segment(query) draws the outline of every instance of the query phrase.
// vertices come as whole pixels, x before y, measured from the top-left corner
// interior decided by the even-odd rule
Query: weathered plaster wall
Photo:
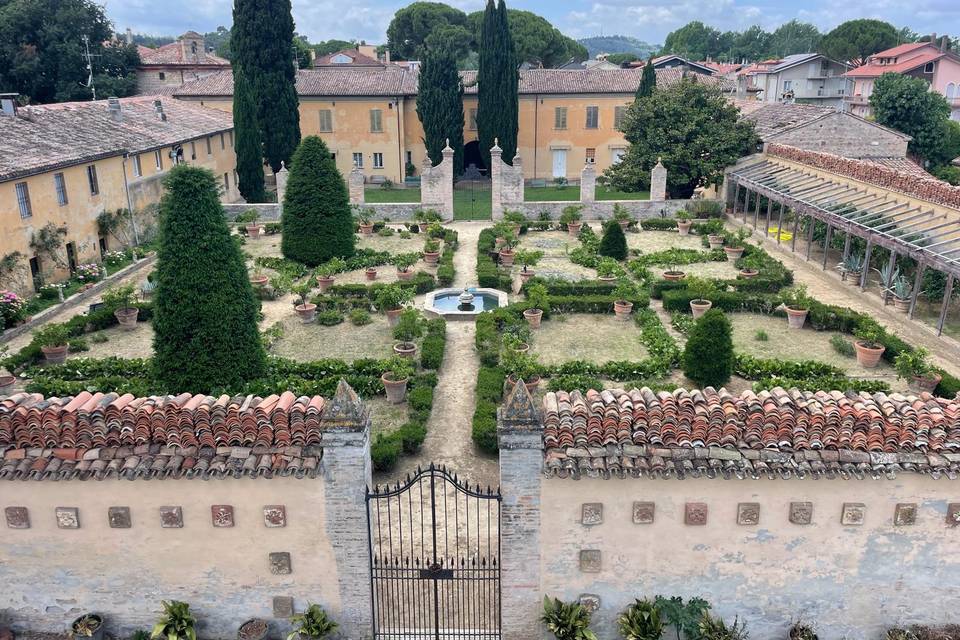
[[[615,617],[634,598],[661,595],[702,596],[724,617],[746,619],[753,639],[784,638],[791,621],[802,618],[816,623],[821,640],[848,638],[877,639],[893,624],[955,622],[960,599],[960,528],[946,525],[947,504],[960,498],[960,483],[905,473],[894,480],[820,480],[728,481],[717,479],[654,480],[562,480],[549,477],[543,481],[540,503],[543,533],[541,537],[541,591],[571,601],[586,593],[599,596],[600,607],[593,619],[602,639],[615,639]],[[791,501],[813,502],[812,525],[793,524],[787,519]],[[844,503],[865,504],[865,522],[857,527],[840,524]],[[917,503],[916,525],[893,526],[894,512],[898,503]],[[701,526],[684,524],[686,502],[707,504],[707,522]],[[633,524],[633,503],[638,500],[655,503],[653,524]],[[759,525],[737,524],[738,503],[759,503]],[[583,503],[602,503],[602,523],[589,526],[582,523]],[[581,551],[599,552],[599,567],[581,566]]]
[[[641,200],[623,200],[619,201],[605,200],[603,201],[584,202],[578,203],[583,205],[582,214],[584,220],[608,219],[613,217],[614,205],[619,204],[626,208],[631,215],[638,218],[648,218],[664,216],[669,216],[689,205],[691,200],[667,200],[663,201]],[[553,202],[526,202],[511,206],[510,209],[521,211],[530,219],[537,219],[543,211],[549,213],[551,219],[558,219],[567,206],[579,204],[575,201],[557,201]]]

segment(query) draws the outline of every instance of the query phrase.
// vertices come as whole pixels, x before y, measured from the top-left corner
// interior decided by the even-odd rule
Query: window
[[[158,171],[163,171],[163,158],[161,150],[157,150],[154,152],[155,158],[155,164]]]
[[[935,67],[935,63],[933,62],[928,62],[924,67],[923,73],[934,73]]]
[[[225,150],[225,141],[224,134],[221,132],[219,136],[220,140],[221,150]]]
[[[371,132],[383,132],[382,123],[382,110],[378,109],[371,109],[370,112],[370,128]]]
[[[376,151],[373,155],[373,167],[377,169],[383,169],[383,154]]]
[[[590,129],[594,129],[598,128],[598,111],[599,111],[597,106],[587,106],[586,109],[586,119],[585,128]]]
[[[344,54],[338,54],[331,58],[331,62],[335,64],[351,64],[354,59]]]
[[[561,130],[565,130],[567,127],[567,107],[555,107],[555,118],[554,129]]]
[[[358,152],[353,152],[353,165],[358,168],[363,168],[363,154]]]
[[[614,128],[619,130],[623,122],[623,120],[626,114],[627,106],[618,106],[614,108]]]
[[[594,164],[596,157],[596,148],[586,148],[585,153],[585,162],[588,164]]]
[[[948,83],[945,90],[945,94],[947,99],[951,100],[956,97],[960,97],[957,93],[957,86],[953,83]]]
[[[230,188],[230,184],[229,175],[228,173],[224,173],[223,176],[224,187],[225,191],[229,192]]]
[[[783,85],[783,90],[784,92],[788,92],[792,90],[792,81],[790,80],[784,80]]]
[[[319,111],[319,128],[320,132],[333,132],[332,115],[331,110],[327,109],[323,109]]]
[[[191,158],[192,160],[196,160],[197,156],[196,151],[196,147],[195,142],[191,141]]]
[[[212,148],[211,139],[208,135],[206,138],[206,152],[208,157],[213,155],[212,154]]]
[[[97,173],[95,165],[89,165],[87,168],[87,174],[90,192],[91,196],[95,196],[99,194],[99,189]]]
[[[469,130],[473,131],[477,130],[477,109],[470,109],[468,112],[468,124]]]
[[[15,183],[15,187],[18,203],[21,218],[24,219],[32,217],[32,211],[29,194],[28,186],[26,182]]]
[[[409,164],[413,164],[413,160],[412,151],[407,150],[409,151],[406,151],[406,164],[411,165]]]
[[[54,177],[57,199],[59,206],[65,206],[68,202],[68,198],[65,183],[65,178],[63,173],[56,173]]]
[[[133,169],[134,177],[141,177],[143,174],[142,169],[141,156],[138,154],[133,156]]]
[[[159,79],[161,81],[165,80],[165,74],[164,72],[160,72],[158,73]]]
[[[191,53],[195,55],[197,52],[197,43],[195,42],[191,42]]]

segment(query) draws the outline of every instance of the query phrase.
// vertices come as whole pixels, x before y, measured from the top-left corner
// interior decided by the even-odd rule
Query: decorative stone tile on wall
[[[948,506],[946,520],[947,524],[954,527],[960,526],[960,503],[950,503]]]
[[[847,526],[858,526],[864,524],[865,514],[865,505],[862,503],[844,503],[842,507],[841,524]]]
[[[584,593],[579,596],[578,601],[581,606],[589,613],[592,614],[599,610],[601,605],[601,599],[599,595],[594,594]]]
[[[812,523],[813,503],[811,502],[791,502],[789,510],[789,521],[794,524],[803,525],[808,525]]]
[[[655,502],[635,501],[633,504],[633,524],[651,524],[654,522],[655,514]]]
[[[234,510],[232,505],[211,505],[211,516],[213,526],[219,528],[230,527],[234,527]]]
[[[108,523],[110,528],[131,528],[132,524],[130,508],[125,506],[114,506],[108,508]]]
[[[708,507],[706,503],[699,502],[685,503],[684,518],[685,524],[695,526],[702,526],[707,524]]]
[[[603,520],[603,507],[602,503],[583,503],[581,510],[581,521],[584,526],[592,526],[602,524]]]
[[[58,528],[65,529],[78,529],[80,525],[78,509],[74,507],[57,507],[55,510],[56,519]]]
[[[183,528],[183,523],[182,508],[179,506],[160,506],[160,512],[161,528]]]
[[[17,529],[30,529],[29,513],[27,507],[15,506],[5,507],[5,517],[8,528]]]
[[[294,614],[294,601],[292,597],[288,596],[274,596],[272,599],[272,604],[273,616],[276,618],[291,618]]]
[[[894,525],[899,526],[908,526],[916,524],[917,507],[917,503],[898,503],[896,506],[894,516]]]
[[[291,560],[290,552],[270,552],[268,557],[270,569],[270,572],[275,575],[287,575],[292,573]]]
[[[268,505],[264,507],[263,512],[265,525],[270,528],[286,527],[286,520],[285,505]]]
[[[737,511],[737,525],[751,526],[759,524],[760,516],[760,503],[749,502],[747,503],[739,503]]]
[[[602,564],[602,556],[600,550],[580,550],[579,561],[580,570],[585,573],[597,573],[601,571]]]

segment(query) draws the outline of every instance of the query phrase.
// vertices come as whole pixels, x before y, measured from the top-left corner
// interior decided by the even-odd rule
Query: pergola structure
[[[909,318],[913,317],[925,269],[933,269],[947,274],[946,288],[937,324],[938,335],[942,334],[955,281],[960,275],[960,211],[907,194],[787,159],[767,153],[730,169],[727,174],[733,197],[733,215],[742,217],[745,224],[752,213],[754,229],[758,226],[761,216],[761,196],[766,198],[765,230],[770,229],[774,203],[778,204],[776,242],[780,245],[784,212],[787,207],[795,213],[791,250],[795,251],[802,216],[808,219],[806,258],[810,260],[815,220],[825,224],[823,268],[827,269],[827,257],[833,232],[846,233],[842,259],[849,257],[852,237],[863,238],[866,247],[859,285],[862,291],[867,283],[871,252],[876,245],[890,250],[890,273],[898,256],[908,256],[917,263],[909,307]],[[741,190],[745,191],[743,211],[738,211]]]

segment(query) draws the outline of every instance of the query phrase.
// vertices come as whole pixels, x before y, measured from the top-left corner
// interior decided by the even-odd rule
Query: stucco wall
[[[960,600],[960,528],[946,525],[947,503],[960,499],[960,483],[918,475],[902,474],[895,480],[761,480],[729,481],[718,479],[653,480],[562,480],[549,477],[542,482],[540,506],[542,522],[541,551],[541,586],[544,593],[572,601],[587,593],[599,596],[600,607],[593,619],[602,639],[615,639],[615,616],[636,597],[671,596],[703,596],[713,605],[714,612],[732,620],[735,614],[746,620],[753,639],[784,638],[791,622],[800,618],[815,623],[821,639],[859,638],[880,640],[884,630],[893,624],[955,622]],[[812,525],[793,524],[787,519],[791,501],[813,502]],[[865,504],[864,524],[855,527],[840,524],[844,502]],[[897,503],[917,503],[916,525],[894,527],[893,518]],[[706,503],[708,520],[704,526],[684,525],[685,503]],[[633,503],[638,500],[655,503],[653,524],[633,524]],[[738,502],[760,504],[759,525],[738,525]],[[602,503],[602,524],[582,525],[583,503]],[[583,571],[580,551],[600,552],[597,572]]]

